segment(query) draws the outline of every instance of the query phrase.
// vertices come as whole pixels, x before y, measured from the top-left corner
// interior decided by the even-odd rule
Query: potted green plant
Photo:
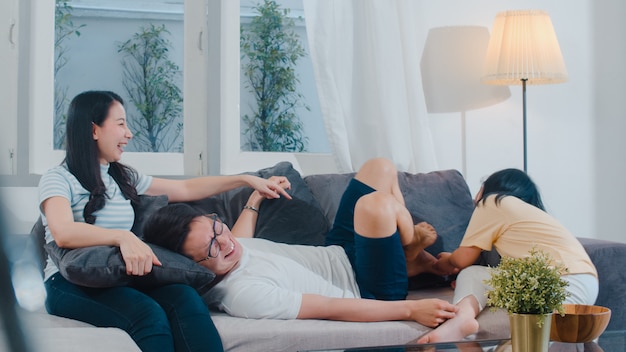
[[[494,309],[500,308],[508,311],[510,320],[513,352],[531,351],[536,352],[549,350],[550,320],[555,311],[562,315],[564,314],[563,302],[568,295],[565,289],[568,283],[560,277],[568,270],[562,266],[554,264],[549,255],[542,251],[533,248],[528,256],[520,258],[503,257],[499,265],[491,270],[491,278],[485,282],[492,287],[487,293],[487,303]]]

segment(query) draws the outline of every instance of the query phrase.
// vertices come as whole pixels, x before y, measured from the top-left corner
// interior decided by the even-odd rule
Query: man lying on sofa
[[[349,184],[342,197],[333,227],[326,237],[326,246],[309,246],[282,244],[253,237],[260,206],[264,198],[256,191],[252,193],[244,209],[231,230],[214,214],[207,215],[186,203],[171,204],[155,212],[144,225],[145,240],[183,254],[199,263],[216,274],[216,285],[207,293],[206,302],[233,316],[249,318],[302,319],[323,319],[347,321],[371,321],[412,320],[429,327],[434,327],[455,316],[456,307],[440,299],[405,300],[408,291],[408,277],[425,272],[436,273],[433,265],[438,260],[423,250],[436,240],[435,228],[424,222],[414,225],[399,188],[397,170],[389,160],[378,158],[366,162]],[[284,181],[281,185],[285,190],[290,188],[289,181]]]

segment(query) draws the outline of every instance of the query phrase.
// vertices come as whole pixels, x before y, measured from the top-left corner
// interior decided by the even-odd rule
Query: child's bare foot
[[[470,316],[457,314],[454,318],[448,320],[433,330],[419,338],[417,342],[419,344],[445,342],[459,341],[468,336],[479,331],[479,326],[478,322],[475,318]]]
[[[479,304],[475,297],[470,295],[465,297],[457,304],[458,310],[454,317],[444,322],[436,328],[418,339],[417,343],[422,344],[427,343],[446,342],[459,341],[468,336],[477,333],[479,329],[479,324],[476,317],[479,312]]]
[[[414,225],[414,235],[412,241],[408,244],[404,246],[405,257],[407,258],[407,261],[411,261],[417,258],[418,255],[427,247],[431,245],[436,241],[437,235],[436,231],[433,226],[424,221]]]

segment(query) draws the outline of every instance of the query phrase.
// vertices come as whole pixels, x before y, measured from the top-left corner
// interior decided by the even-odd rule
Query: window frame
[[[222,59],[217,67],[220,73],[220,93],[222,97],[220,113],[220,127],[221,135],[227,136],[221,145],[219,159],[218,169],[214,171],[224,174],[234,174],[270,166],[282,161],[288,161],[292,163],[295,169],[304,174],[337,172],[335,161],[331,153],[302,153],[280,152],[254,152],[241,150],[240,101],[240,47],[239,42],[241,17],[239,0],[209,0],[221,2],[221,12],[220,28],[212,28],[220,32],[220,46]],[[214,71],[216,66],[211,66]]]
[[[239,58],[240,0],[205,0],[201,1],[184,1],[184,50],[185,54],[183,71],[184,83],[184,153],[141,153],[125,152],[122,160],[145,174],[170,177],[228,174],[234,174],[254,170],[273,165],[281,161],[290,161],[298,171],[307,173],[300,165],[310,166],[308,173],[334,171],[332,154],[316,153],[288,153],[248,152],[240,150],[240,113],[239,108],[240,62]],[[53,136],[51,132],[53,125],[54,84],[53,66],[54,48],[54,1],[45,1],[34,6],[29,2],[18,1],[19,11],[18,27],[20,32],[18,43],[17,83],[12,86],[17,88],[17,112],[10,115],[17,124],[16,172],[12,175],[0,175],[0,181],[3,186],[36,186],[40,175],[62,162],[64,151],[53,150]],[[12,132],[4,130],[0,135]]]
[[[206,173],[206,169],[199,168],[200,163],[199,156],[205,154],[206,148],[200,143],[191,143],[187,145],[187,140],[204,141],[206,129],[202,127],[204,119],[202,101],[198,96],[206,96],[206,86],[198,72],[206,72],[206,64],[202,58],[206,56],[207,45],[200,43],[206,30],[206,21],[203,16],[203,2],[193,1],[185,1],[184,28],[185,32],[184,45],[185,56],[183,69],[184,83],[183,91],[195,91],[196,94],[185,95],[184,110],[185,137],[186,141],[183,153],[147,153],[125,152],[121,160],[142,172],[150,175],[175,176],[201,174]],[[27,174],[32,175],[40,175],[63,160],[65,153],[59,150],[54,150],[51,131],[53,127],[52,110],[54,95],[53,61],[48,59],[54,54],[54,14],[55,2],[51,1],[29,7],[30,17],[22,16],[30,30],[30,41],[22,40],[30,49],[28,55],[30,61],[29,82],[29,101],[27,109],[29,125],[28,132],[23,136],[28,140],[21,145],[27,145],[30,152],[27,157],[28,161]]]
[[[18,71],[17,71],[20,47],[19,42],[20,32],[19,23],[19,5],[17,0],[8,0],[1,3],[0,6],[3,21],[9,25],[6,28],[6,40],[2,41],[0,49],[0,59],[3,64],[0,70],[0,76],[3,82],[7,83],[3,89],[0,99],[4,114],[8,116],[18,116]],[[17,156],[19,152],[17,142],[18,121],[17,118],[3,121],[3,135],[0,141],[0,149],[2,152],[0,159],[0,175],[4,176],[17,174]]]

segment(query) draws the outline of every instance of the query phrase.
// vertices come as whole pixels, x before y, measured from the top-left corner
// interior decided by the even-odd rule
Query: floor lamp
[[[467,178],[467,161],[466,112],[494,105],[510,98],[510,88],[503,86],[490,86],[481,84],[481,76],[489,39],[489,28],[477,26],[445,26],[445,27],[430,28],[424,47],[420,64],[423,88],[427,111],[431,113],[461,113],[461,134],[462,162],[461,173]]]
[[[495,18],[484,64],[484,74],[481,80],[485,84],[504,85],[522,85],[523,99],[523,132],[524,154],[524,171],[527,172],[527,138],[526,115],[526,85],[550,84],[566,82],[568,76],[557,39],[549,15],[543,10],[516,10],[501,12],[497,14]]]

